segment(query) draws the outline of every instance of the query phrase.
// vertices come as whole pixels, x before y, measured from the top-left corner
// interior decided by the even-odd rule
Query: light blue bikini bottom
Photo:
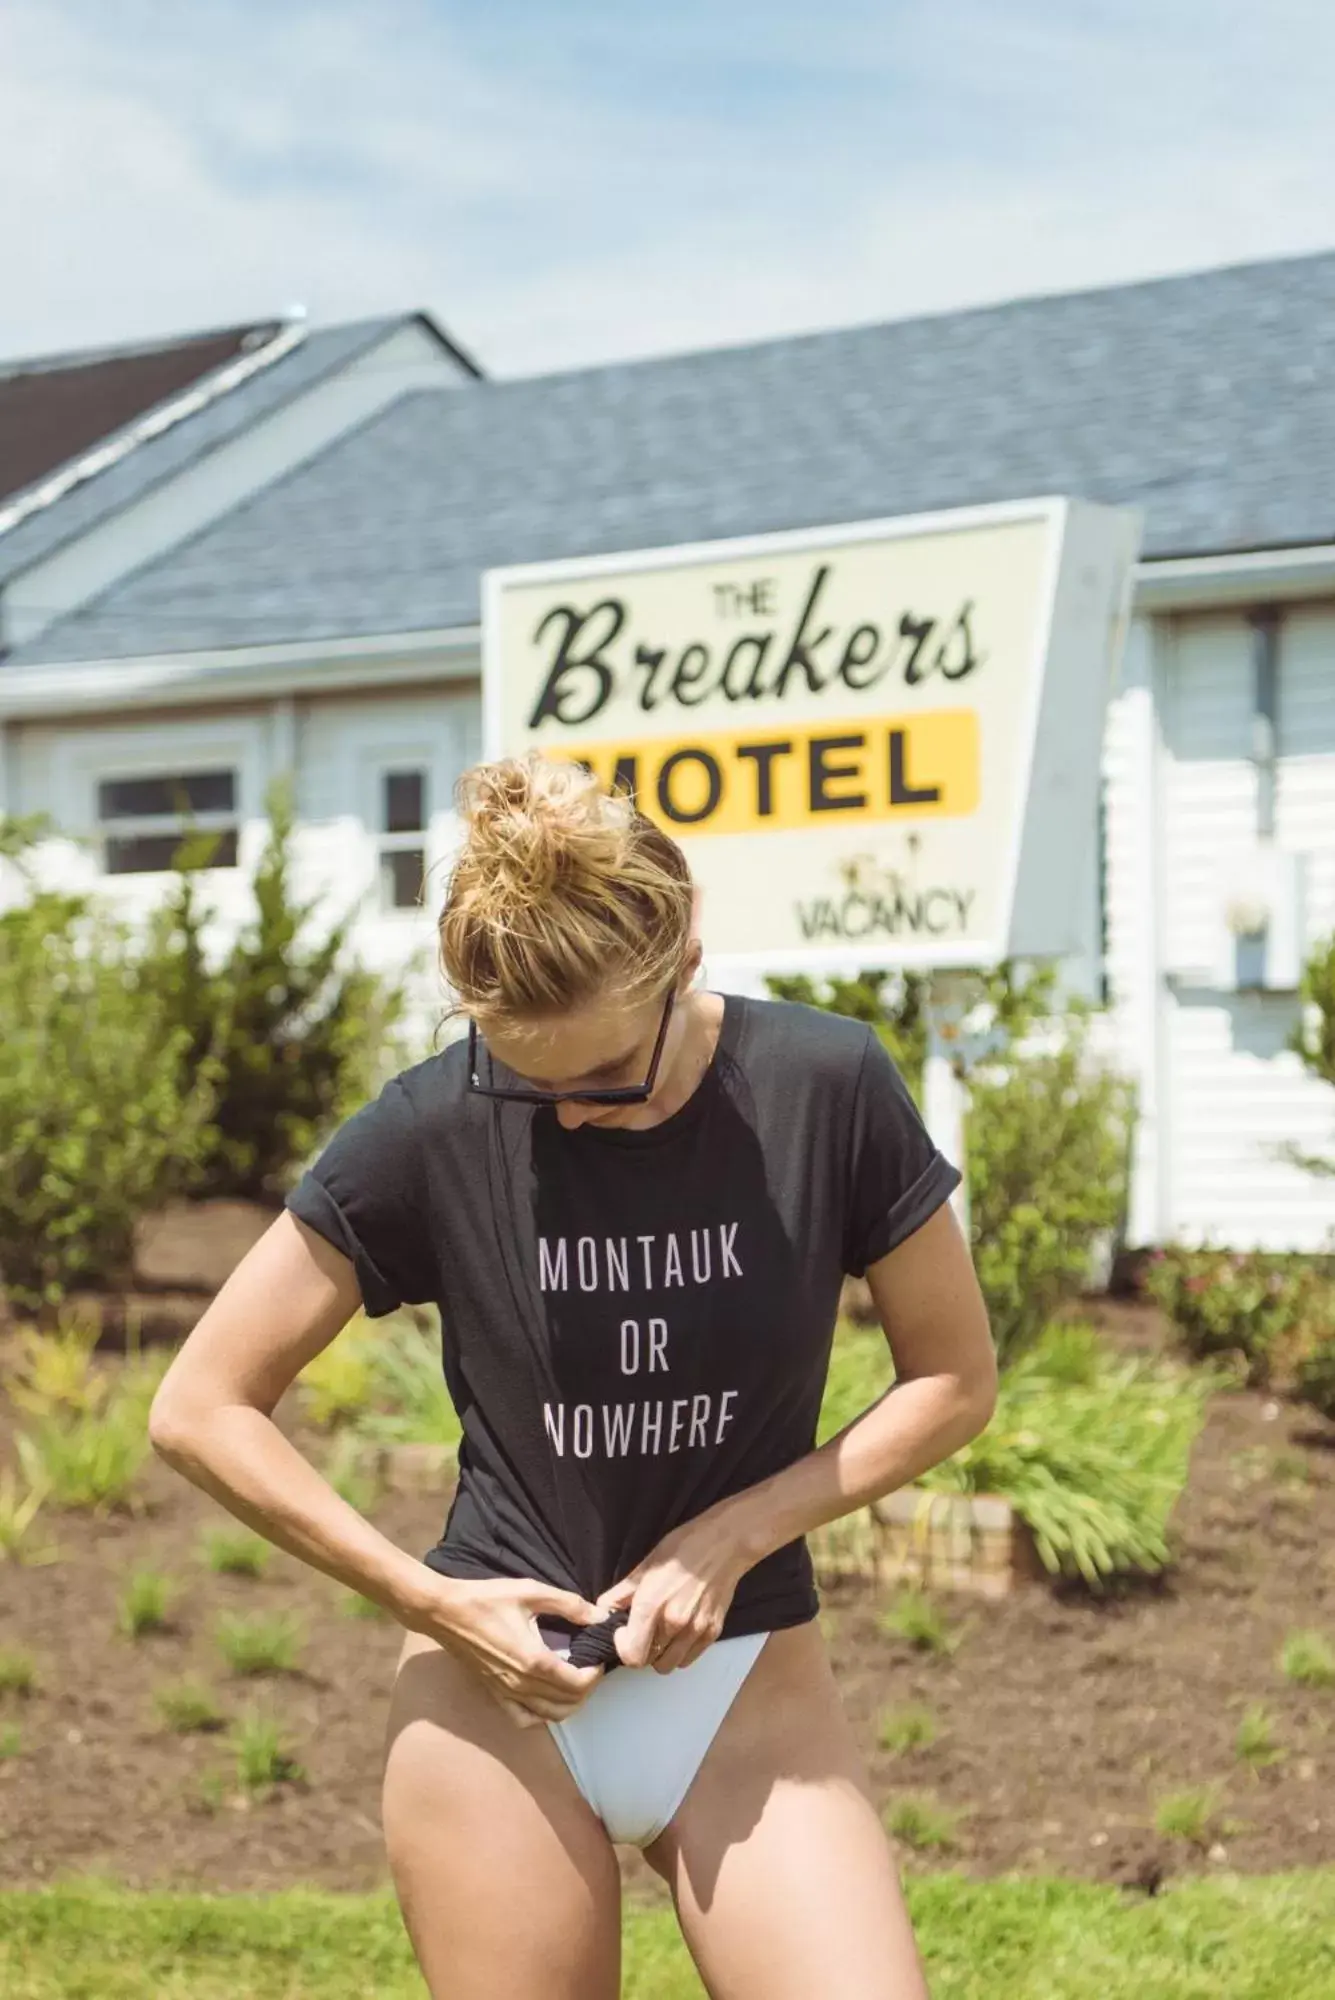
[[[644,1847],[662,1832],[680,1806],[722,1722],[769,1635],[763,1632],[715,1641],[690,1666],[665,1673],[621,1666],[603,1676],[573,1715],[562,1722],[547,1724],[576,1783],[614,1842]]]

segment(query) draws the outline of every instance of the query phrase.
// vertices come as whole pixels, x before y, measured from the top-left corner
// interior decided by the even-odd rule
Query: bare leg
[[[887,1837],[881,1825],[815,1622],[771,1635],[721,1727],[676,1817],[645,1853],[672,1888],[684,1934],[712,2000],[914,2000],[928,2000],[928,1990]]]
[[[615,1854],[602,1825],[576,1787],[546,1726],[519,1727],[463,1662],[420,1633],[405,1636],[386,1729],[382,1815],[389,1862],[403,1916],[433,2000],[616,2000],[620,1979],[620,1879]]]

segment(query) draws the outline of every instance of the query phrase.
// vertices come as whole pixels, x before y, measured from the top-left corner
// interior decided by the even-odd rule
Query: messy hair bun
[[[493,1025],[570,1009],[613,986],[628,998],[664,987],[679,973],[690,938],[694,886],[682,850],[620,791],[610,791],[583,767],[531,753],[470,768],[458,783],[456,798],[465,838],[451,874],[439,927],[441,969],[462,1010]]]

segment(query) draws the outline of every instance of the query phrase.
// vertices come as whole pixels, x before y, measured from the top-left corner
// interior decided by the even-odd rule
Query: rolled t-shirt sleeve
[[[961,1182],[961,1174],[933,1144],[909,1090],[880,1040],[869,1028],[853,1105],[844,1268],[851,1275],[862,1277],[869,1266],[896,1248],[947,1201]]]
[[[288,1195],[284,1206],[351,1260],[355,1268],[366,1312],[372,1317],[381,1317],[404,1303],[423,1303],[435,1298],[436,1278],[429,1234],[422,1221],[424,1208],[421,1160],[412,1104],[400,1080],[393,1078],[372,1101],[344,1122]]]

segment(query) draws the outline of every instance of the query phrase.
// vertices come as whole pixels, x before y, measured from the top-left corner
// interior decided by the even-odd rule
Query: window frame
[[[425,913],[422,899],[402,905],[392,900],[384,862],[393,853],[420,853],[422,860],[422,883],[424,887],[431,864],[432,849],[431,830],[433,777],[433,759],[419,751],[396,755],[378,750],[371,761],[374,808],[369,828],[375,851],[375,880],[379,915],[392,919],[409,918]],[[390,832],[382,824],[388,817],[388,781],[393,775],[420,775],[422,791],[421,824],[416,828]]]

